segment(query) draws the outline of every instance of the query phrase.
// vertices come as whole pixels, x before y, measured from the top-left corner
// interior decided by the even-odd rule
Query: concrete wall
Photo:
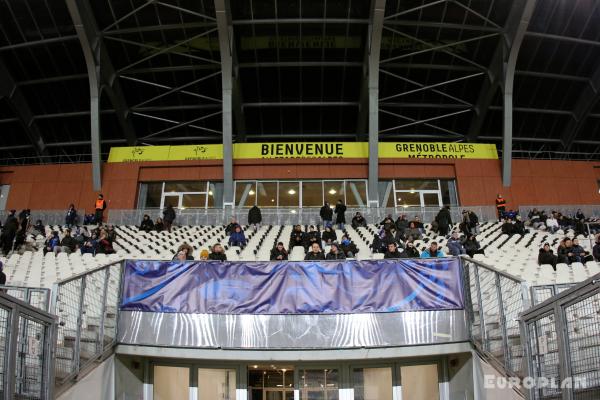
[[[76,384],[60,395],[55,398],[58,400],[79,400],[83,399],[90,400],[111,400],[115,399],[115,357],[113,356],[108,358],[79,381]]]

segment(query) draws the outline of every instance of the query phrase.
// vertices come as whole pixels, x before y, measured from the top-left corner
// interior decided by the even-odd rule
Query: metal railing
[[[42,221],[43,224],[48,225],[65,225],[66,207],[65,210],[31,210],[30,217],[31,224],[35,224],[38,219]],[[0,219],[3,224],[5,220],[9,213],[10,212],[6,210],[2,210],[0,213]],[[80,220],[80,224],[83,220],[83,215],[81,212],[79,215]],[[18,215],[22,210],[16,210]]]
[[[56,330],[56,324],[53,316],[0,291],[0,399],[52,399],[53,385],[53,347]]]
[[[75,377],[111,352],[116,340],[118,306],[122,267],[120,260],[59,282],[54,285],[51,309],[58,317],[55,366],[56,386],[60,386]]]
[[[25,287],[15,286],[6,286],[0,285],[0,291],[1,291],[30,305],[44,311],[48,311],[50,304],[50,289],[46,288]]]
[[[525,371],[523,350],[519,328],[518,317],[530,304],[527,286],[524,281],[467,257],[463,257],[463,270],[465,282],[465,308],[471,331],[471,339],[476,349],[493,364],[509,375],[523,377]]]
[[[230,216],[235,216],[241,224],[247,224],[248,208],[229,210],[218,209],[191,209],[177,210],[176,225],[217,225],[228,224]],[[349,225],[356,212],[361,212],[368,224],[377,224],[390,214],[396,219],[398,215],[405,214],[410,218],[418,215],[425,224],[433,221],[441,207],[373,208],[360,208],[348,207],[346,214],[346,220]],[[319,214],[320,208],[280,208],[261,208],[262,224],[277,225],[285,225],[300,224],[305,225],[322,223]],[[135,210],[125,210],[113,209],[108,212],[108,223],[116,225],[139,225],[144,215],[148,214],[153,221],[158,217],[162,217],[162,210],[154,208]],[[495,206],[466,206],[451,208],[451,214],[454,222],[460,222],[462,218],[461,210],[466,209],[474,211],[482,222],[496,219]]]
[[[528,374],[537,384],[529,389],[529,399],[567,399],[571,400],[596,399],[600,397],[600,274],[590,279],[562,292],[521,314],[521,328],[528,357]]]
[[[561,213],[564,215],[570,215],[574,216],[579,209],[582,211],[586,218],[591,217],[600,217],[600,205],[520,205],[519,208],[519,214],[524,217],[527,217],[528,213],[535,208],[540,211],[546,211],[546,213],[550,213],[552,211],[556,211]]]
[[[531,292],[532,306],[539,304],[556,295],[559,294],[575,285],[574,283],[566,283],[564,284],[553,284],[537,285],[530,288]]]

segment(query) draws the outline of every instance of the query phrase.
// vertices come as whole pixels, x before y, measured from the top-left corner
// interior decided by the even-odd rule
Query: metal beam
[[[591,40],[583,39],[575,37],[564,36],[558,35],[539,32],[532,32],[530,31],[525,33],[527,36],[545,39],[567,42],[576,44],[580,44],[592,46],[600,46],[600,42]]]
[[[227,30],[230,36],[230,42],[232,62],[232,72],[233,76],[232,87],[232,111],[235,124],[236,142],[246,142],[245,136],[246,132],[245,117],[243,111],[243,94],[239,71],[239,61],[237,57],[236,43],[233,39],[233,23],[231,13],[231,0],[225,0],[225,8],[227,24]]]
[[[597,66],[589,84],[583,89],[573,109],[572,117],[566,125],[560,136],[563,146],[566,151],[570,151],[574,140],[579,134],[584,127],[587,120],[595,106],[600,100],[600,68],[597,64]]]
[[[268,24],[266,25],[299,24],[369,24],[369,19],[347,18],[271,18],[269,19],[255,19],[237,20],[233,21],[233,25],[261,25]]]
[[[29,140],[33,145],[37,155],[43,157],[46,153],[46,147],[40,131],[34,119],[34,116],[28,104],[26,99],[21,90],[17,85],[10,72],[2,59],[0,57],[0,96],[5,98],[21,124]]]
[[[348,106],[359,106],[359,102],[341,101],[322,101],[316,101],[312,102],[261,102],[245,103],[241,106],[244,108],[267,107],[325,107]]]
[[[8,45],[0,47],[0,52],[8,51],[36,46],[52,44],[56,43],[60,43],[73,40],[77,40],[77,35],[66,35],[52,38],[48,38],[34,41],[30,41]]]
[[[274,68],[295,67],[299,68],[310,67],[363,67],[363,62],[339,61],[291,61],[287,62],[283,61],[275,62],[249,62],[239,63],[238,66],[240,68]]]

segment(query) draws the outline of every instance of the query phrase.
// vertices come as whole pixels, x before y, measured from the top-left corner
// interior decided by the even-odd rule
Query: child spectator
[[[205,261],[209,259],[209,254],[208,250],[204,249],[203,248],[200,252],[200,254],[199,258],[201,261]]]
[[[234,228],[234,232],[232,232],[229,238],[229,245],[232,246],[238,246],[243,248],[246,244],[246,240],[245,235],[240,225],[238,225]]]
[[[288,260],[288,253],[284,247],[284,246],[283,242],[279,242],[271,251],[270,256],[270,260],[273,261],[277,261]]]

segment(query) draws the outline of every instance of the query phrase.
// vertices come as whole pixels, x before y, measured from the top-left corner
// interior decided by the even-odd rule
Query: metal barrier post
[[[85,294],[86,282],[87,275],[80,278],[81,280],[81,290],[80,294],[78,311],[77,324],[76,336],[75,341],[74,355],[73,372],[78,372],[80,365],[81,334],[83,318],[83,313]]]
[[[16,389],[16,380],[15,376],[16,370],[16,356],[18,352],[17,346],[18,342],[19,324],[19,313],[13,307],[10,311],[9,324],[7,328],[7,336],[6,356],[5,382],[5,386],[4,395],[7,400],[12,399]],[[11,356],[15,354],[15,358]]]
[[[479,271],[478,270],[479,266],[474,263],[475,280],[477,293],[477,299],[479,312],[480,324],[481,339],[481,343],[483,350],[488,351],[487,340],[487,332],[485,328],[485,320],[483,308],[483,304],[480,285]]]
[[[571,366],[569,360],[567,335],[566,331],[567,327],[567,320],[565,317],[564,307],[558,303],[554,303],[554,317],[556,328],[558,353],[559,357],[559,366],[561,383],[565,381],[568,377],[571,377]],[[562,396],[563,400],[572,400],[572,391],[568,390],[562,390]]]
[[[104,270],[104,276],[105,274],[104,280],[102,298],[102,309],[99,328],[99,339],[97,344],[97,348],[96,352],[101,354],[104,350],[104,328],[106,312],[106,302],[107,296],[108,286],[110,275],[110,266]]]
[[[504,305],[502,293],[501,288],[500,275],[496,273],[495,277],[496,285],[496,291],[498,302],[499,307],[498,307],[500,327],[502,338],[502,348],[504,356],[504,364],[508,371],[510,368],[510,360],[508,348],[508,335],[506,327],[506,319],[503,306]]]

